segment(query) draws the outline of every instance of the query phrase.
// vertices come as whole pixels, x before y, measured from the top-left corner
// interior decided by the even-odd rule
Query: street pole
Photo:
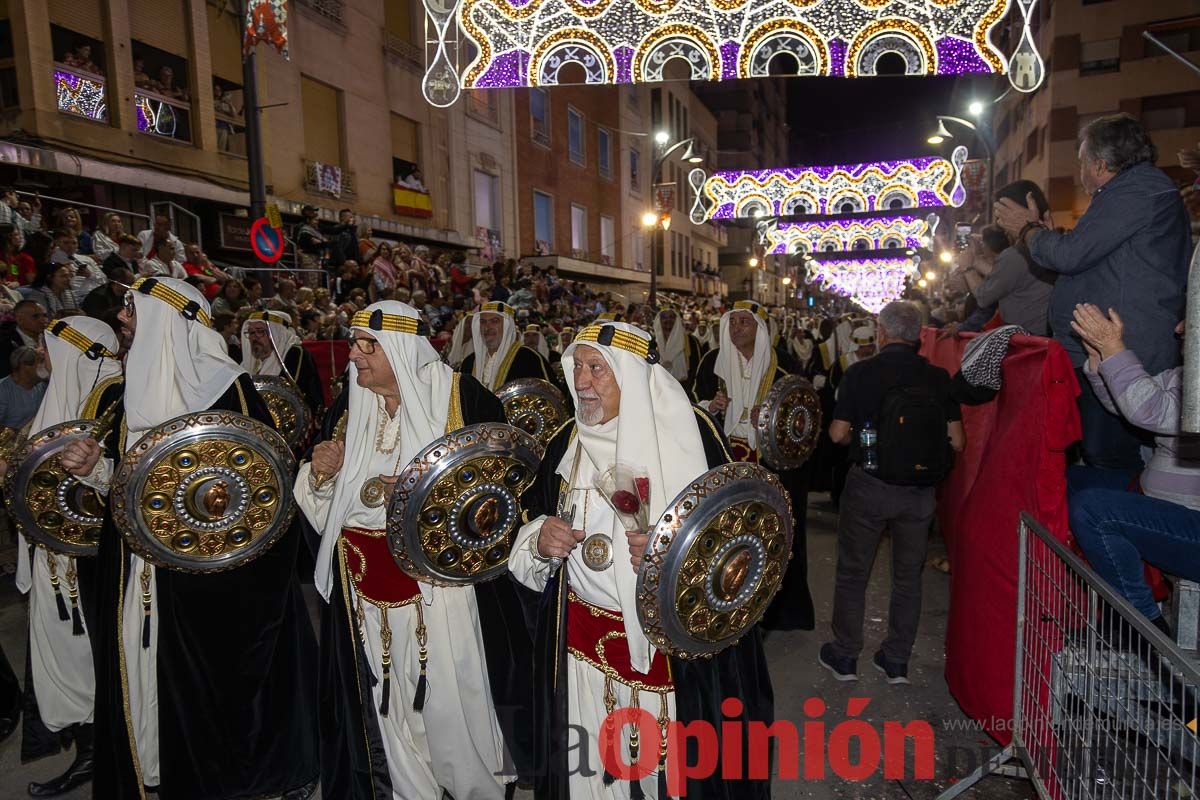
[[[256,58],[256,46],[243,56],[243,113],[245,128],[251,219],[258,219],[266,214],[266,193],[257,89]],[[244,23],[246,16],[246,0],[238,0],[239,26]]]

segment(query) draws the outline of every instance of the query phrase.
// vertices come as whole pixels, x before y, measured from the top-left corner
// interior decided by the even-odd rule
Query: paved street
[[[937,736],[935,781],[885,781],[879,772],[859,784],[841,780],[828,771],[824,782],[776,781],[773,797],[780,800],[849,798],[855,800],[930,800],[949,785],[949,776],[966,772],[966,752],[980,753],[992,744],[986,736],[970,727],[947,690],[943,678],[942,644],[948,599],[949,576],[928,568],[925,574],[925,612],[916,655],[910,669],[911,687],[889,687],[869,663],[869,654],[885,634],[888,579],[886,543],[880,553],[869,602],[866,638],[868,653],[860,662],[860,683],[840,684],[815,662],[815,653],[828,634],[836,550],[835,515],[815,508],[809,516],[810,580],[817,605],[818,631],[772,635],[766,644],[775,688],[777,718],[801,723],[812,718],[804,714],[803,703],[810,698],[820,698],[826,705],[826,738],[846,716],[845,711],[849,698],[867,698],[871,702],[859,717],[881,732],[884,721],[928,720]],[[16,800],[27,797],[25,787],[30,780],[43,780],[61,771],[71,759],[68,753],[30,765],[19,765],[19,738],[16,734],[0,746],[0,800]],[[0,641],[14,664],[22,664],[25,652],[25,611],[8,577],[0,594]],[[1026,782],[993,777],[967,797],[979,800],[1022,800],[1036,795]],[[945,757],[948,752],[960,753],[956,774]],[[73,799],[90,797],[89,786],[66,796]],[[820,505],[821,496],[813,495],[814,505]]]

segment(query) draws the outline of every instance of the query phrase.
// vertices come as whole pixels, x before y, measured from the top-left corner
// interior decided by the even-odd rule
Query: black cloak
[[[569,800],[569,773],[572,768],[568,723],[569,691],[564,678],[556,687],[554,677],[568,674],[556,667],[567,659],[566,638],[567,569],[562,568],[551,577],[534,611],[536,661],[534,669],[535,703],[533,721],[538,758],[535,800]],[[686,660],[667,656],[675,688],[676,720],[685,723],[704,720],[720,733],[722,720],[736,719],[722,716],[721,702],[731,696],[744,702],[740,730],[746,732],[751,720],[770,726],[774,720],[773,691],[760,635],[756,626],[737,643],[709,659]],[[556,514],[561,478],[556,472],[577,424],[573,418],[556,434],[547,447],[537,478],[522,500],[528,518]],[[702,800],[767,800],[770,796],[770,780],[733,781],[721,778],[719,767],[709,779],[689,780],[687,797]],[[709,468],[732,461],[726,440],[706,411],[695,410]],[[602,770],[595,747],[587,756],[593,769]],[[665,774],[659,773],[659,797],[666,798]],[[743,736],[742,753],[749,752],[747,737]],[[696,754],[689,750],[688,763],[696,763]]]
[[[271,548],[249,564],[221,573],[193,574],[167,569],[156,570],[156,596],[159,625],[157,662],[161,797],[173,800],[216,800],[277,795],[312,782],[317,776],[316,641],[296,575],[295,563],[301,536],[294,525]],[[121,619],[131,554],[109,515],[106,520],[97,559],[97,596],[101,622],[94,637],[96,685],[94,797],[116,800],[145,797],[125,692],[125,666]],[[209,409],[240,412],[270,426],[273,422],[249,375],[243,373]],[[117,429],[106,441],[107,456],[119,462],[123,411]]]

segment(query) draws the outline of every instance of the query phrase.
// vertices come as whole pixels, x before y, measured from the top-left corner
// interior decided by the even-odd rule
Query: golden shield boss
[[[768,392],[761,406],[756,428],[757,438],[763,461],[775,468],[782,470],[798,468],[806,462],[816,447],[820,435],[822,422],[821,404],[816,391],[808,380],[792,374],[775,383]]]
[[[125,454],[114,477],[110,495],[114,521],[131,549],[155,566],[195,573],[223,571],[241,566],[263,554],[288,529],[295,512],[292,489],[297,462],[281,434],[254,419],[226,410],[180,416],[150,430]]]
[[[527,378],[512,381],[504,385],[497,394],[503,405],[509,423],[538,440],[543,447],[548,444],[553,435],[569,418],[567,403],[561,391],[551,383],[543,379]]]
[[[288,378],[280,376],[254,376],[253,382],[268,409],[277,429],[295,453],[307,447],[313,428],[312,414],[296,384]]]
[[[793,522],[790,501],[777,476],[756,464],[734,463],[716,467],[694,480],[671,502],[653,528],[637,578],[636,597],[639,621],[651,642],[662,651],[686,659],[710,656],[739,641],[761,618],[780,587],[792,552]]]
[[[534,479],[544,449],[535,438],[517,428],[501,423],[484,423],[465,427],[442,437],[423,449],[398,476],[389,507],[387,528],[389,547],[399,567],[413,578],[442,586],[457,586],[483,582],[505,573],[513,533],[523,517],[519,498]]]
[[[107,502],[105,497],[63,469],[59,456],[64,448],[73,441],[94,438],[101,420],[74,420],[52,426],[33,435],[14,453],[11,463],[18,466],[9,470],[6,482],[6,500],[9,510],[21,531],[27,538],[57,553],[72,556],[96,555]]]

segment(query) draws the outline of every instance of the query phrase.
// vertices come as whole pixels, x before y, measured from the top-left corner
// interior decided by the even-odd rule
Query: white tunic
[[[610,786],[603,783],[603,766],[599,760],[599,732],[608,712],[605,703],[605,675],[598,668],[569,655],[566,661],[568,692],[568,723],[588,731],[588,762],[596,773],[589,777],[574,769],[568,779],[571,800],[627,800],[630,796],[630,782],[616,779]],[[597,572],[584,565],[581,546],[576,546],[561,568],[568,570],[570,589],[583,601],[620,614],[614,567]],[[549,561],[537,555],[536,544],[545,516],[540,516],[520,528],[509,562],[510,571],[519,582],[535,591],[543,592],[550,576]],[[589,533],[612,531],[615,514],[596,490],[570,489],[565,497],[564,510],[577,509],[573,526]],[[630,707],[634,690],[623,683],[612,681],[616,709]],[[657,718],[659,712],[660,695],[642,690],[638,694],[640,707]],[[647,799],[654,800],[658,797],[658,772],[652,772],[639,782]],[[582,458],[576,485],[591,486],[594,482],[588,458]],[[613,542],[613,561],[630,559],[627,541]],[[638,761],[650,759],[657,763],[658,753],[643,742]],[[632,728],[627,726],[622,737],[625,763],[629,762],[628,736]],[[674,720],[675,712],[674,692],[667,692],[668,715]],[[579,743],[572,741],[554,745],[576,747]]]
[[[422,608],[428,636],[427,692],[422,712],[412,710],[420,669],[415,631],[417,623],[416,604],[384,609],[359,599],[352,586],[344,586],[363,622],[362,637],[369,666],[375,677],[372,708],[381,730],[395,800],[441,797],[442,788],[459,800],[480,800],[503,797],[506,780],[515,780],[515,775],[504,776],[504,743],[492,700],[475,594],[472,588],[443,588],[420,583]],[[315,492],[309,480],[311,464],[302,464],[294,487],[298,505],[317,531],[324,530],[333,497],[334,481],[330,480]],[[380,530],[386,527],[386,505],[369,509],[356,499],[341,526]],[[385,612],[391,632],[391,684],[388,716],[378,714],[382,698],[382,622]],[[372,470],[379,475],[395,475],[404,465],[396,465],[397,453],[374,452]]]

